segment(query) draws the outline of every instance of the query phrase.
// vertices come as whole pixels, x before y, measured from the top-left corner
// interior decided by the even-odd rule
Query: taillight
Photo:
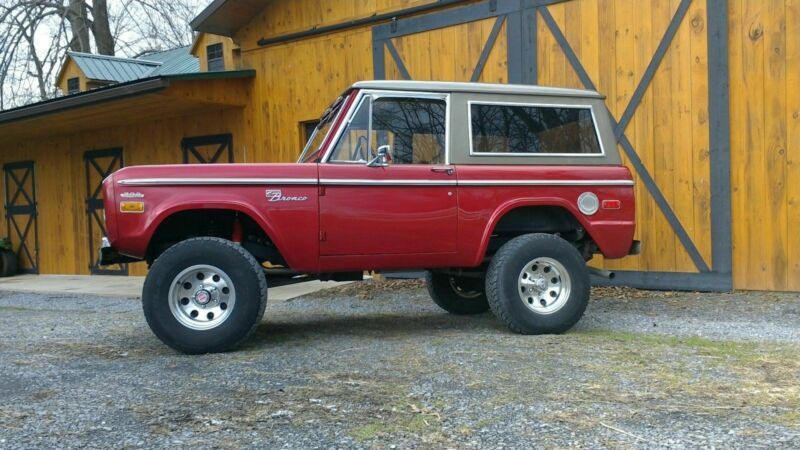
[[[603,200],[602,203],[602,209],[607,210],[617,210],[621,209],[621,201],[619,200]]]

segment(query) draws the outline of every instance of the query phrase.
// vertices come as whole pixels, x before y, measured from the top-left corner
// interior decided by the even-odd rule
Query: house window
[[[224,57],[223,44],[219,43],[207,46],[207,59],[208,71],[225,71]]]
[[[316,129],[319,124],[319,120],[315,120],[311,121],[308,121],[300,123],[302,136],[303,141],[302,144],[306,144],[313,136]]]
[[[71,78],[67,80],[67,94],[70,95],[80,92],[80,82],[79,78],[75,77],[77,78]]]
[[[471,153],[481,155],[571,155],[575,154],[594,155],[603,154],[590,107],[511,104],[493,104],[473,102],[470,105],[470,123],[472,144]]]

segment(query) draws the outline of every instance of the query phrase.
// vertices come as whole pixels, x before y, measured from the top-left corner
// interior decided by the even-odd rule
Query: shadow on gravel
[[[260,325],[250,344],[254,346],[266,346],[294,341],[305,341],[311,338],[327,338],[345,336],[391,338],[427,335],[462,333],[467,334],[485,331],[507,333],[506,329],[489,313],[473,316],[454,316],[443,313],[418,314],[414,315],[390,313],[356,317],[346,315],[317,317],[308,320],[286,321],[267,320]]]

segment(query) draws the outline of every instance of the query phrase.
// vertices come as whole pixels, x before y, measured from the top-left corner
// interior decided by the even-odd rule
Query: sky
[[[163,0],[108,0],[109,13],[111,17],[120,16],[119,20],[112,19],[112,33],[117,25],[122,24],[122,31],[118,33],[116,56],[129,57],[136,56],[144,50],[166,50],[181,45],[187,45],[191,43],[192,36],[191,31],[188,27],[188,21],[200,13],[212,0],[179,0],[172,4],[185,4],[188,8],[182,16],[171,16],[171,18],[185,24],[187,28],[178,34],[182,37],[176,38],[173,34],[172,39],[161,39],[161,36],[150,29],[142,29],[143,24],[149,23],[143,17],[144,7],[126,9],[126,5],[139,1],[139,5],[146,4],[169,5]],[[25,81],[10,87],[6,82],[2,87],[5,100],[3,107],[7,108],[39,99],[36,81],[30,82]],[[51,21],[46,23],[39,27],[34,37],[34,44],[39,56],[46,54],[48,49],[53,45],[52,36],[57,29],[60,20],[54,16]],[[51,77],[49,84],[53,85],[58,70],[64,59],[65,55],[59,55],[59,62]],[[0,0],[0,3],[14,2],[19,0]],[[151,37],[145,40],[139,39],[143,34]],[[24,75],[24,70],[17,72]],[[32,95],[38,98],[31,98]]]

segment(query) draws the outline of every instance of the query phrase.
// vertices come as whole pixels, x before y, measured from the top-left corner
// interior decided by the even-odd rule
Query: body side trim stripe
[[[149,178],[147,179],[131,179],[119,181],[120,185],[127,186],[147,186],[170,185],[271,185],[275,184],[288,185],[316,185],[318,180],[310,178]]]
[[[462,180],[458,180],[458,186],[634,186],[634,182],[629,180]]]
[[[436,180],[426,179],[414,180],[392,179],[320,179],[320,184],[325,185],[361,185],[365,186],[388,185],[400,185],[423,186],[457,186],[457,180]]]
[[[377,180],[367,179],[320,179],[318,184],[327,185],[361,185],[365,186],[386,185],[439,186],[633,186],[635,182],[628,180],[427,180],[423,179],[419,180],[384,179]],[[190,185],[316,185],[319,181],[309,178],[151,178],[149,179],[137,179],[121,180],[119,185],[128,186]]]

